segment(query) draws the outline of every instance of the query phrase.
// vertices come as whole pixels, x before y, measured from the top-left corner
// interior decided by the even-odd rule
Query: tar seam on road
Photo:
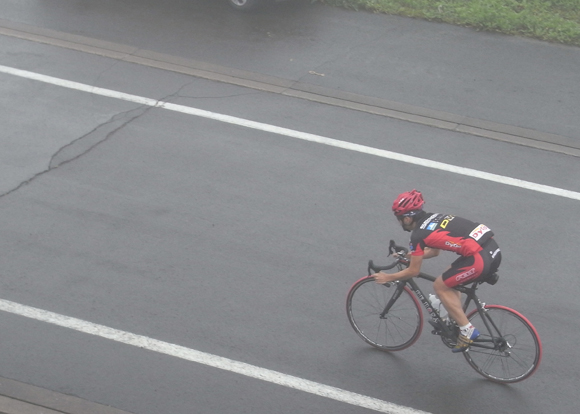
[[[433,169],[476,178],[538,192],[576,200],[580,200],[580,193],[568,190],[486,172],[416,157],[326,137],[244,119],[191,107],[139,96],[62,79],[0,65],[0,72],[12,75],[70,89],[140,104],[204,118],[293,138],[389,159]]]
[[[429,414],[429,413],[326,385],[230,359],[131,333],[67,316],[5,300],[0,299],[0,310],[55,325],[133,346],[190,361],[264,381],[294,389],[337,401],[387,414]]]
[[[319,86],[221,66],[118,44],[0,19],[0,35],[46,44],[127,62],[220,82],[232,84],[248,88],[345,108],[457,132],[559,153],[580,157],[580,144],[575,143],[569,138],[549,133],[518,127],[400,103],[353,93],[345,92]]]
[[[108,406],[73,396],[45,389],[11,379],[0,377],[0,414],[131,414],[131,413]]]

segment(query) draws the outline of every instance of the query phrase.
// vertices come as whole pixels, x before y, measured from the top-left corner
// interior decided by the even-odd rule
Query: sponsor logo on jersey
[[[445,216],[440,225],[441,228],[445,229],[449,223],[451,221],[456,217],[449,215],[448,215],[446,216]]]
[[[483,224],[479,224],[469,235],[470,237],[476,240],[478,240],[486,233],[490,231],[490,229],[486,226]]]
[[[434,230],[437,226],[438,223],[431,223],[427,226],[427,230]]]
[[[445,245],[450,247],[453,248],[458,248],[456,249],[463,247],[460,244],[454,243],[447,241],[446,240]]]
[[[436,217],[440,215],[441,214],[436,213],[434,214],[433,214],[428,218],[424,221],[420,227],[421,229],[425,229],[432,221],[434,222],[438,222],[438,220],[434,220],[435,218]]]
[[[460,282],[461,281],[467,278],[468,278],[476,273],[476,269],[474,268],[473,268],[469,270],[456,276],[456,281]]]
[[[499,247],[498,249],[497,249],[493,252],[489,252],[493,254],[491,254],[492,259],[496,257],[496,256],[500,251]]]

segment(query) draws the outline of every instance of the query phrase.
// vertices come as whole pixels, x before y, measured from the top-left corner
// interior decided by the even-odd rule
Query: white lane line
[[[394,414],[429,414],[429,413],[366,396],[341,389],[237,361],[139,335],[40,309],[5,300],[0,299],[0,310],[55,325],[104,338],[125,344],[213,367],[298,390],[337,401],[383,413]]]
[[[580,193],[568,190],[495,174],[398,153],[321,136],[239,118],[190,107],[124,93],[27,71],[0,65],[0,72],[16,76],[102,96],[123,100],[148,106],[162,108],[173,111],[263,131],[275,134],[376,156],[406,163],[453,173],[539,192],[576,200],[580,200]]]

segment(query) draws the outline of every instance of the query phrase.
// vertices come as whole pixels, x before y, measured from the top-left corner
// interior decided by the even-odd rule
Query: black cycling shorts
[[[454,262],[448,270],[443,273],[442,278],[445,283],[448,287],[453,287],[475,281],[480,278],[496,272],[501,262],[501,251],[493,238],[485,242],[480,252],[472,256],[462,256]]]

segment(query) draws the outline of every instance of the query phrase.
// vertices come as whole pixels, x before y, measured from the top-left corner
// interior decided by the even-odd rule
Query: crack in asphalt
[[[43,172],[44,173],[75,160],[90,152],[94,148],[110,139],[116,133],[121,130],[131,122],[145,114],[151,107],[140,106],[141,107],[119,113],[113,116],[107,121],[99,125],[86,134],[61,147],[51,158],[48,169]],[[102,137],[102,130],[119,123],[123,118],[124,120],[120,125],[116,126]],[[134,115],[130,114],[137,113]]]
[[[100,145],[108,141],[117,133],[133,122],[146,114],[151,110],[157,108],[157,106],[142,105],[136,108],[118,113],[114,115],[108,120],[97,126],[87,133],[63,146],[52,155],[47,169],[36,173],[13,188],[1,194],[0,198],[10,195],[44,175],[61,166],[77,160],[87,154]],[[175,92],[157,100],[157,103],[165,102],[173,97],[180,97],[180,93],[185,87],[189,86],[193,82],[188,82],[183,85]]]
[[[253,90],[248,92],[244,92],[225,94],[217,94],[213,96],[203,95],[185,94],[181,94],[182,90],[196,83],[201,83],[202,80],[198,78],[193,80],[185,84],[178,90],[179,91],[170,96],[191,100],[210,100],[214,99],[219,100],[226,98],[232,98],[248,96],[255,95],[262,95],[265,93],[263,91],[259,91]]]
[[[113,115],[108,121],[97,126],[91,131],[67,144],[62,147],[52,155],[48,168],[33,175],[20,183],[15,187],[1,194],[0,198],[7,196],[15,192],[34,181],[40,177],[65,164],[75,160],[81,157],[89,152],[100,144],[106,141],[117,132],[121,130],[131,122],[144,114],[149,108],[141,107]],[[100,139],[94,139],[102,135],[100,131],[104,128],[118,122],[119,118],[124,116],[132,112],[136,112],[140,111],[141,113],[131,117],[118,126],[113,129]],[[77,148],[80,144],[82,146],[87,141],[91,141],[91,137],[96,141],[82,151],[78,151]]]
[[[115,43],[103,43],[98,40],[7,21],[0,18],[0,31],[5,35],[109,58],[133,64],[154,68],[195,77],[254,89],[363,112],[484,138],[572,156],[580,158],[580,148],[573,138],[566,136],[444,112],[434,109],[425,108],[327,87],[313,83],[300,83],[314,75],[325,75],[312,70],[295,80],[272,77],[245,71],[177,57]],[[327,60],[313,68],[318,70],[334,63],[336,58]],[[360,42],[349,47],[343,56],[348,56],[360,46]],[[382,35],[379,34],[364,41],[371,42],[375,41]],[[385,31],[397,30],[396,27]]]

